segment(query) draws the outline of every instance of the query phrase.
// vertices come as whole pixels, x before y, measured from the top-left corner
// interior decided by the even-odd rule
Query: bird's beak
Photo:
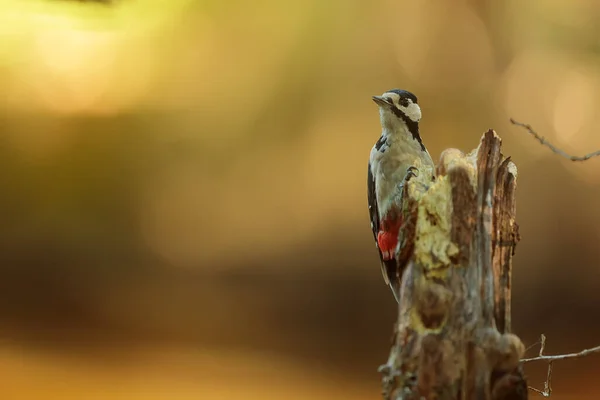
[[[374,102],[380,106],[388,105],[389,106],[390,104],[384,97],[380,96],[373,96],[372,98]]]

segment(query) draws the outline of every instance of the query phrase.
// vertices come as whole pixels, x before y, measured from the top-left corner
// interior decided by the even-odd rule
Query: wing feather
[[[389,263],[383,260],[383,256],[378,246],[377,237],[379,230],[380,224],[376,193],[376,183],[372,171],[370,162],[368,168],[368,180],[367,184],[368,194],[368,203],[371,225],[373,235],[378,251],[380,257],[382,274],[385,282],[388,286],[390,284],[389,273],[387,264]]]

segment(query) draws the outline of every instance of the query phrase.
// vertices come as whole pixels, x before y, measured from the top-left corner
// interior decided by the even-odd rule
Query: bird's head
[[[373,96],[373,100],[379,107],[382,126],[389,129],[396,130],[395,128],[399,126],[406,125],[412,131],[416,128],[418,133],[418,123],[421,118],[421,110],[417,102],[417,97],[412,93],[404,90],[393,89],[384,93],[380,96]]]

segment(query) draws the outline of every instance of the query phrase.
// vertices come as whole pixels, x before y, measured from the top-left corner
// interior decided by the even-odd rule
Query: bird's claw
[[[414,166],[410,166],[407,170],[404,179],[405,182],[409,180],[413,177],[417,177],[418,175],[419,170],[415,167]]]
[[[413,177],[417,177],[418,175],[419,170],[415,167],[413,166],[409,166],[411,167],[407,168],[406,173],[402,181],[399,186],[402,190],[403,189],[405,188],[405,184]]]

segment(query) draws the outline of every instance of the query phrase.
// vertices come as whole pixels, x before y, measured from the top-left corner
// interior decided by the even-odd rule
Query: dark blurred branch
[[[572,161],[585,161],[589,159],[600,155],[600,150],[581,156],[574,156],[569,154],[553,145],[542,136],[541,136],[528,124],[522,123],[510,118],[510,122],[514,125],[519,126],[525,129],[537,140],[543,145],[547,146],[553,152],[559,155]]]
[[[501,139],[491,130],[485,133],[478,148],[467,156],[455,149],[444,150],[437,168],[437,178],[434,183],[422,181],[428,174],[421,174],[407,183],[407,204],[412,204],[404,213],[405,223],[415,224],[416,233],[409,238],[413,243],[400,242],[414,249],[401,281],[398,321],[395,325],[394,339],[388,362],[379,369],[383,374],[383,392],[386,399],[493,400],[527,400],[527,387],[519,361],[525,350],[520,339],[511,333],[511,282],[512,256],[519,237],[515,216],[516,165],[500,153]],[[428,183],[429,187],[425,192],[416,189]]]

